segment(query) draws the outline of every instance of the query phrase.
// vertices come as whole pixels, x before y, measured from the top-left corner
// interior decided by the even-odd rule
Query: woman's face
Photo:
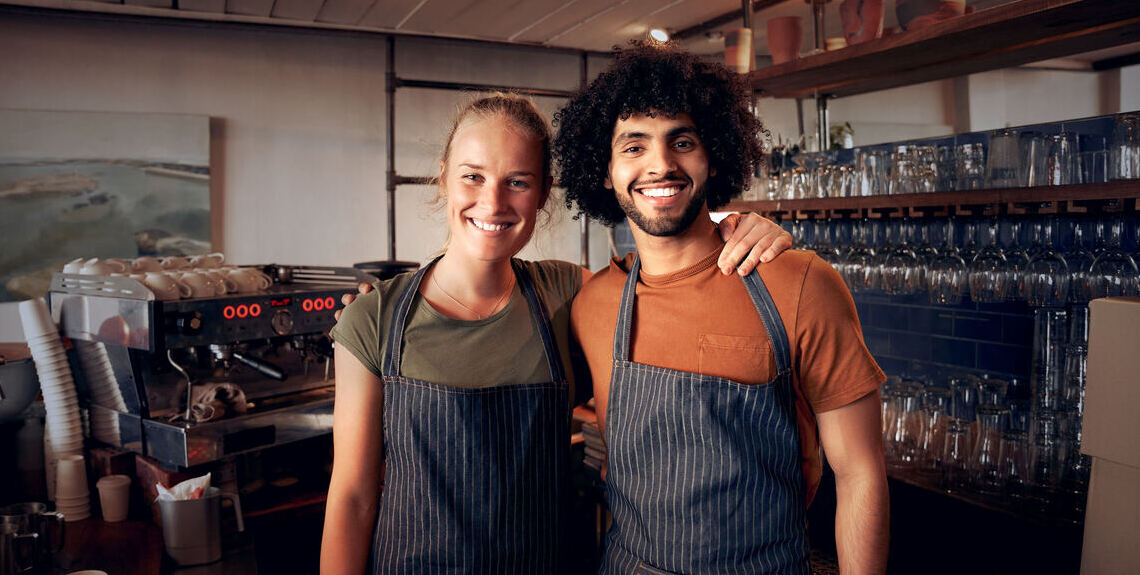
[[[449,254],[457,253],[483,261],[497,261],[511,258],[526,245],[533,233],[537,214],[547,199],[549,188],[548,178],[543,172],[542,148],[538,141],[501,116],[466,121],[459,126],[453,137],[442,180],[447,199],[447,210],[450,233]]]

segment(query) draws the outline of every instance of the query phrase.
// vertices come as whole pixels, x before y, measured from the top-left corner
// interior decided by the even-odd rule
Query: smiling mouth
[[[667,183],[656,184],[636,189],[637,193],[650,198],[668,198],[678,195],[687,185],[681,182],[671,182]]]
[[[493,223],[473,218],[468,218],[468,221],[475,227],[484,231],[495,232],[505,230],[513,226],[513,223]]]

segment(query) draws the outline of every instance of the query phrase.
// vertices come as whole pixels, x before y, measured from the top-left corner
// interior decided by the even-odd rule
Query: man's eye
[[[509,183],[512,187],[522,189],[529,189],[530,185],[528,181],[522,180],[511,180]]]
[[[686,149],[694,147],[693,142],[686,140],[682,140],[675,143],[675,147],[679,148]]]
[[[636,153],[642,151],[643,148],[640,146],[629,146],[625,148],[624,147],[623,152],[626,153]]]

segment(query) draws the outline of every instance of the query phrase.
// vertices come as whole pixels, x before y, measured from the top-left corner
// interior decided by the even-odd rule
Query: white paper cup
[[[23,301],[18,304],[25,338],[29,340],[39,336],[54,335],[58,340],[58,329],[53,320],[44,300],[39,298]]]
[[[131,482],[130,477],[125,475],[109,475],[99,479],[96,485],[99,492],[99,498],[104,520],[108,522],[118,522],[126,519],[129,509],[129,494]]]
[[[58,459],[56,470],[57,475],[56,486],[56,497],[75,497],[88,494],[87,477],[85,459],[82,455],[68,455]],[[56,439],[53,435],[53,448],[59,453],[59,446],[54,443]]]

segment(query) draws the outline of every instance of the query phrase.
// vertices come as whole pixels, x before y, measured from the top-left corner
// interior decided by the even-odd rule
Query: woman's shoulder
[[[537,289],[541,291],[553,291],[563,293],[568,292],[572,297],[582,286],[582,268],[576,264],[559,260],[546,260],[532,261],[515,259],[530,275]]]

